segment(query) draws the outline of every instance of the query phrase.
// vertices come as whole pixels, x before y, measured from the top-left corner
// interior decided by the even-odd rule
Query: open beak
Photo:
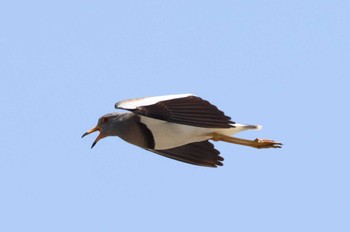
[[[97,131],[101,131],[100,130],[97,126],[89,130],[81,136],[83,137],[81,138],[85,137],[85,136]],[[95,146],[98,141],[104,137],[102,134],[103,133],[100,133],[93,143],[91,147],[91,149]]]

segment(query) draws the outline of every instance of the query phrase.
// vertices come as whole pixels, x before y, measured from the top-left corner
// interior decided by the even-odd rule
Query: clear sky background
[[[0,5],[1,144],[0,149],[0,231],[269,231],[350,231],[349,143],[350,1],[160,1],[3,1]],[[282,149],[259,150],[220,142],[215,144],[225,159],[224,166],[219,168],[202,168],[167,159],[129,144],[117,138],[108,138],[101,141],[91,151],[90,147],[97,134],[81,139],[81,135],[96,124],[99,117],[114,110],[114,103],[122,99],[176,93],[194,93],[212,102],[239,123],[260,124],[264,126],[262,131],[249,131],[239,134],[244,138],[271,138],[285,143]]]

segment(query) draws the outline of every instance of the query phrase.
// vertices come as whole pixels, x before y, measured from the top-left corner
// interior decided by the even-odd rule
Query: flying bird
[[[93,128],[84,133],[82,137],[94,132],[99,131],[100,133],[90,148],[93,148],[99,140],[108,136],[117,136],[130,143],[160,155],[180,161],[195,165],[210,167],[222,166],[223,157],[219,156],[220,153],[209,140],[220,141],[258,148],[280,148],[282,144],[273,140],[265,139],[248,140],[231,136],[242,131],[251,129],[256,130],[261,129],[261,126],[239,124],[233,121],[215,106],[200,97],[190,94],[178,94],[176,95],[169,95],[152,97],[138,98],[121,101],[115,104],[115,108],[131,111],[127,113],[119,113],[117,112],[109,113],[99,118],[97,125]]]

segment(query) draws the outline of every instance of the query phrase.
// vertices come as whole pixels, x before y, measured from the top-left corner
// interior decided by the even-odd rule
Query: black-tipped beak
[[[81,138],[85,137],[85,136],[97,131],[100,131],[98,127],[94,127],[96,128],[93,128],[89,130],[81,136],[83,137]],[[95,146],[100,139],[104,137],[102,135],[101,132],[97,138],[96,138],[91,147],[91,149]]]
[[[97,126],[93,128],[84,133],[81,138],[85,137],[85,136],[94,132],[99,131],[98,127]]]
[[[91,147],[91,150],[97,143],[97,138],[93,143]]]
[[[87,132],[83,134],[81,138],[85,137],[87,135],[91,133]]]

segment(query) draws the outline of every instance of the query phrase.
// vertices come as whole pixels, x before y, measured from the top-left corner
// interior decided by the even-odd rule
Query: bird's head
[[[85,133],[82,136],[82,138],[89,134],[93,133],[94,132],[99,131],[100,133],[93,143],[91,147],[92,148],[94,147],[99,140],[108,136],[114,136],[115,134],[115,127],[119,114],[117,113],[109,113],[99,118],[97,125],[93,128],[89,130]]]

